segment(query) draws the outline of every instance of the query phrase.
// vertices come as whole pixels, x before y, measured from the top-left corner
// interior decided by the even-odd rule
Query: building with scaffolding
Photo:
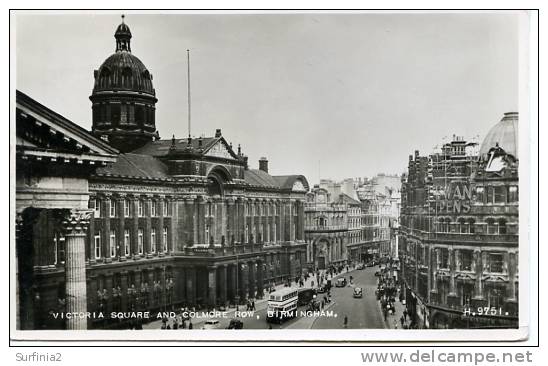
[[[398,235],[400,259],[408,310],[417,328],[471,328],[518,327],[518,266],[519,250],[518,222],[519,218],[518,177],[518,113],[506,113],[500,122],[491,129],[480,146],[455,135],[452,141],[444,144],[439,152],[421,157],[418,151],[409,157],[408,172],[402,176],[402,205]]]

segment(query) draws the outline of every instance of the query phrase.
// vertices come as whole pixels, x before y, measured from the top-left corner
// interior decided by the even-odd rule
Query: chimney
[[[221,135],[221,129],[216,129],[215,138],[217,138],[221,137],[222,133]]]
[[[261,157],[259,161],[259,170],[263,171],[267,173],[268,173],[268,159],[267,161],[266,157]]]

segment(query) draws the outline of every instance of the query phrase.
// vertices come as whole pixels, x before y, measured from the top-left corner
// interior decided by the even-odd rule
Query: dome
[[[97,136],[107,141],[114,147],[123,152],[129,152],[141,147],[159,136],[155,123],[155,105],[157,100],[152,82],[152,76],[141,60],[132,54],[130,44],[132,36],[130,29],[124,22],[124,16],[122,16],[122,23],[117,27],[114,35],[116,42],[115,53],[109,56],[94,73],[94,82],[92,94],[89,98],[92,103],[92,133]]]
[[[132,36],[129,26],[124,21],[124,16],[122,16],[122,22],[117,28],[114,36],[116,40],[116,52],[106,59],[100,67],[95,73],[95,82],[93,92],[110,91],[128,91],[155,95],[155,91],[152,85],[152,76],[141,61],[131,53],[130,43]]]
[[[94,88],[92,93],[103,91],[130,91],[155,95],[155,91],[152,84],[152,76],[143,63],[129,51],[118,51],[106,59],[96,72]]]
[[[498,145],[500,147],[508,154],[512,155],[518,160],[518,112],[509,112],[504,114],[504,116],[501,121],[491,128],[482,143],[480,149],[480,157],[486,157],[490,149]]]

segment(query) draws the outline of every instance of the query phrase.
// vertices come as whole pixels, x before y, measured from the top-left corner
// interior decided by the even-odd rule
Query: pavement
[[[246,311],[246,305],[241,305],[237,308],[230,308],[223,312],[223,316],[215,317],[214,318],[219,320],[219,324],[218,328],[223,329],[227,328],[231,319],[238,318],[244,322],[244,329],[267,329],[269,325],[266,321],[266,310],[268,302],[268,298],[266,291],[263,299],[255,299],[255,311]],[[192,318],[193,329],[201,329],[209,318],[205,317]],[[160,329],[162,325],[162,320],[156,320],[143,325],[143,329]],[[310,276],[308,280],[305,280],[304,287],[311,287],[313,282],[315,287],[317,286],[317,281],[315,276]],[[277,290],[284,288],[284,283],[273,287]],[[289,325],[293,323],[295,319],[284,322],[283,325]],[[296,286],[294,282],[292,282],[292,286]],[[167,323],[173,326],[171,321]],[[273,324],[272,326],[277,328],[278,326]],[[184,328],[179,329],[184,330]]]

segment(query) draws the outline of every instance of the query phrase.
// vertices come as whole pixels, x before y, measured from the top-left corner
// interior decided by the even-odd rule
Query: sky
[[[518,18],[516,13],[493,13],[454,13],[250,14],[148,14],[126,13],[125,21],[132,31],[131,49],[152,74],[158,102],[156,106],[156,126],[162,138],[187,137],[187,75],[186,50],[190,49],[192,109],[192,136],[213,136],[217,128],[221,128],[224,137],[236,147],[239,143],[252,168],[257,168],[259,157],[267,157],[271,175],[304,174],[312,185],[322,178],[370,177],[379,173],[400,174],[405,171],[409,155],[417,150],[426,155],[446,137],[455,134],[470,139],[479,136],[479,142],[506,112],[518,110]],[[121,21],[120,14],[108,13],[31,14],[19,13],[15,18],[16,88],[86,129],[91,130],[91,103],[89,99],[93,86],[93,73],[115,49],[114,31]]]

